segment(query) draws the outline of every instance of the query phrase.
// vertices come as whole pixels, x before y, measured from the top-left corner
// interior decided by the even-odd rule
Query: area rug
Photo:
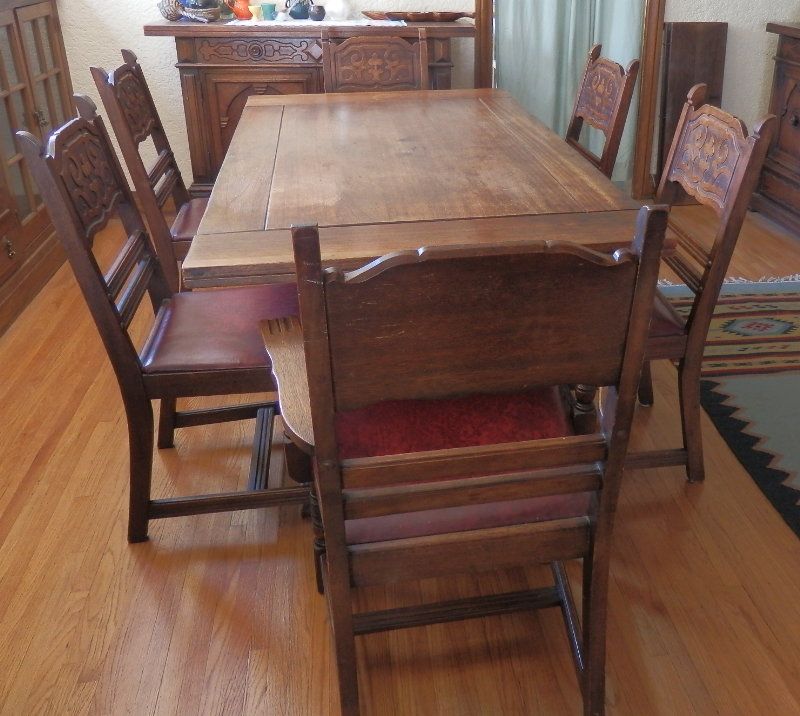
[[[738,282],[725,284],[710,327],[704,358],[701,385],[701,400],[703,407],[734,454],[791,529],[800,537],[800,281],[767,281],[754,283]],[[692,298],[686,286],[668,286],[660,288],[679,312],[688,313]]]

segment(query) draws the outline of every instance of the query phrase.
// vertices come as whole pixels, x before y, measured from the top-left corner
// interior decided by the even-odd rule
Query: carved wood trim
[[[250,64],[257,62],[268,62],[272,64],[301,64],[322,65],[322,48],[318,39],[274,39],[233,40],[213,39],[201,39],[197,43],[197,56],[199,63]]]
[[[677,182],[691,195],[702,203],[712,205],[720,214],[725,208],[737,166],[743,154],[746,139],[742,123],[709,106],[703,106],[703,111],[690,118],[682,129],[673,164],[669,171],[668,180]]]
[[[83,229],[86,245],[90,247],[93,236],[106,226],[117,205],[124,197],[124,192],[106,154],[104,143],[91,123],[78,118],[54,134],[48,149],[50,155],[59,157],[58,172],[64,184],[68,198]]]
[[[325,92],[419,89],[427,89],[429,85],[427,39],[421,29],[417,42],[410,42],[398,37],[351,37],[338,44],[330,41],[327,35],[323,37]]]
[[[153,111],[145,89],[137,75],[124,64],[118,71],[114,73],[113,89],[134,141],[137,145],[148,138],[158,123]]]

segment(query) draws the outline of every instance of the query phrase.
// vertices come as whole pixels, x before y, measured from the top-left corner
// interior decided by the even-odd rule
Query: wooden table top
[[[319,223],[324,261],[350,266],[394,250],[425,245],[509,241],[544,237],[578,241],[601,249],[625,245],[632,237],[637,202],[630,200],[603,175],[550,130],[528,115],[505,91],[471,90],[253,97],[248,101],[210,198],[209,205],[183,267],[184,281],[189,288],[289,280],[294,272],[289,228],[292,224]]]

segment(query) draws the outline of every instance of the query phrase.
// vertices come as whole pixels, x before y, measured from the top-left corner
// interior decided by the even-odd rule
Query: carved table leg
[[[584,384],[578,384],[573,387],[574,398],[573,411],[573,421],[575,429],[578,434],[588,434],[594,432],[596,428],[597,419],[597,415],[595,403],[595,398],[598,387]]]

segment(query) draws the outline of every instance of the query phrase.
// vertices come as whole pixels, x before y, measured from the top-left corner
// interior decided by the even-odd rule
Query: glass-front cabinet
[[[14,141],[14,132],[25,128],[44,141],[51,130],[61,125],[72,115],[71,86],[56,7],[52,0],[34,2],[22,0],[11,2],[0,0],[0,309],[0,334],[62,261],[49,220],[34,182]]]

